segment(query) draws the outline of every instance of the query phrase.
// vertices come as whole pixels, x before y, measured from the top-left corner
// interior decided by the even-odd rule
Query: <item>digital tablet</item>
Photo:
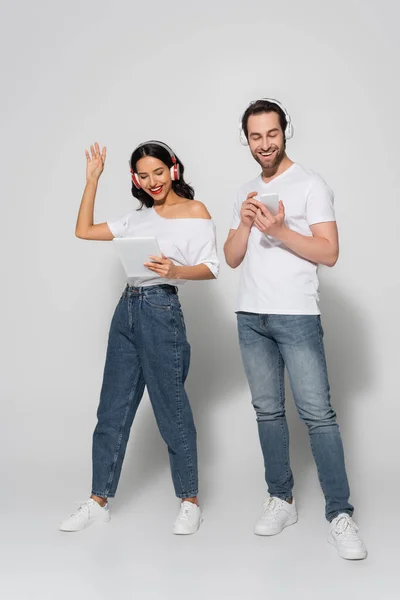
[[[114,238],[113,240],[117,253],[125,271],[127,277],[158,276],[157,274],[151,271],[144,266],[144,262],[150,262],[150,256],[161,256],[161,252],[159,246],[155,237],[137,237],[135,238]]]

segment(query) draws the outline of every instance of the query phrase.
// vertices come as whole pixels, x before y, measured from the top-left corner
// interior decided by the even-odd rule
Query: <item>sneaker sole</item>
[[[257,528],[256,526],[254,531],[255,535],[264,536],[272,536],[277,535],[283,531],[286,527],[293,525],[298,522],[298,514],[294,515],[294,516],[290,517],[282,524],[281,528],[275,529],[277,530],[269,529],[264,529],[261,527]]]
[[[361,553],[362,552],[353,551],[353,552],[348,550],[347,552],[345,551],[340,550],[335,540],[332,536],[329,536],[327,540],[329,544],[336,548],[337,551],[340,557],[346,560],[363,560],[367,558],[368,554],[367,550],[366,549]]]
[[[171,532],[175,535],[191,535],[197,532],[199,529],[203,521],[203,520],[201,517],[199,524],[195,529],[185,530],[179,530],[179,528],[173,529],[173,532]]]
[[[78,529],[70,529],[59,527],[59,530],[63,532],[69,533],[73,533],[84,530],[95,524],[108,524],[111,519],[111,515],[108,519],[104,520],[94,520],[90,521],[87,523],[82,527]]]

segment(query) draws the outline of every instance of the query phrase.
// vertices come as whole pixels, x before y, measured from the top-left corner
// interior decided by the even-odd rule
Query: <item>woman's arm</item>
[[[215,279],[215,276],[207,265],[203,264],[192,266],[176,266],[177,274],[177,279],[190,280],[204,280]]]
[[[161,257],[152,256],[148,257],[155,262],[147,262],[143,264],[150,270],[158,274],[163,278],[189,280],[204,280],[215,279],[215,276],[206,264],[200,264],[193,266],[180,266],[176,265],[162,253]]]
[[[103,171],[106,157],[106,148],[104,147],[101,153],[97,141],[95,145],[90,147],[91,154],[85,150],[87,163],[86,170],[86,184],[81,202],[76,225],[75,233],[78,238],[89,240],[109,241],[114,237],[106,223],[95,224],[93,223],[95,199],[98,185],[99,178]]]

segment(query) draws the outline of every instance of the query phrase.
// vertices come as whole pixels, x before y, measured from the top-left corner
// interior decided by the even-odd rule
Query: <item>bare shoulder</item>
[[[196,218],[211,219],[211,216],[206,206],[202,202],[195,200],[191,200],[188,206],[189,207],[190,215],[192,218]]]

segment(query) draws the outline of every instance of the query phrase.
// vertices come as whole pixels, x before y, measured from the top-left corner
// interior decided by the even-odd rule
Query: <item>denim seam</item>
[[[344,509],[346,510],[337,510],[332,513],[332,515],[327,516],[327,520],[330,522],[331,522],[340,514],[346,513],[347,514],[352,517],[354,513],[354,510]]]
[[[132,298],[128,298],[127,301],[128,305],[127,310],[128,308],[128,322],[130,331],[133,332],[134,327],[133,314],[133,300]]]
[[[283,406],[284,417],[285,419],[285,404],[284,381],[284,364],[281,356],[278,363],[279,379],[279,388],[281,405]],[[290,469],[290,462],[289,449],[288,442],[283,421],[281,420],[280,427],[281,425],[281,433],[284,443],[285,450],[286,468],[286,478],[288,481]]]
[[[95,490],[92,489],[91,494],[97,496],[101,498],[112,498],[116,495],[108,493],[104,492],[99,492]]]
[[[190,487],[193,488],[193,464],[191,458],[188,444],[183,425],[182,412],[182,400],[181,385],[179,377],[179,355],[177,338],[178,334],[178,330],[174,313],[172,310],[172,314],[174,321],[174,340],[175,362],[176,390],[177,419],[177,423],[181,436],[181,438],[185,452],[185,456],[189,473],[189,479]],[[183,489],[182,480],[178,471],[178,477],[181,485],[181,489]]]
[[[312,435],[310,435],[310,443],[312,452],[317,469],[317,471],[322,490],[324,490],[324,480],[320,471],[314,446],[313,442]]]
[[[115,473],[116,465],[118,460],[121,447],[121,444],[127,419],[133,398],[139,378],[141,375],[141,370],[138,370],[136,378],[132,387],[131,393],[129,394],[128,403],[121,425],[120,431],[114,453],[114,457],[113,462],[111,466],[106,488],[106,494],[109,495]]]
[[[324,374],[327,380],[327,372],[326,363],[324,355],[323,346],[321,342],[322,336],[322,327],[316,318],[315,322],[317,330],[318,346],[319,350],[324,371]],[[309,435],[311,448],[314,459],[317,469],[317,471],[322,490],[324,490],[324,480],[320,471],[317,460],[315,449],[313,442],[313,432],[311,432],[309,427]],[[328,385],[328,395],[329,393],[329,383]]]
[[[323,330],[322,325],[320,321],[320,316],[314,321],[316,322],[318,337],[318,345],[320,353],[321,359],[322,364],[324,369],[324,375],[327,382],[328,390],[329,404],[334,413],[331,403],[330,392],[330,388],[327,367],[326,360],[323,343]],[[312,451],[317,469],[318,475],[322,489],[323,491],[324,489],[325,482],[320,471],[316,458],[316,454],[313,442],[313,434],[314,433],[310,432],[310,442]],[[326,513],[326,518],[330,521],[330,515],[328,511],[328,503],[329,499],[325,499],[327,500]],[[336,514],[340,514],[340,512],[348,512],[348,510],[344,511],[340,511]],[[336,421],[336,414],[335,416],[335,423]]]
[[[328,374],[326,359],[324,350],[323,341],[323,329],[321,324],[318,318],[317,317],[316,321],[318,337],[318,341],[319,349],[321,356],[322,362],[324,369],[324,373],[326,380],[328,383],[328,387],[329,399],[330,397],[330,390]]]
[[[176,494],[177,497],[182,499],[189,498],[193,498],[197,496],[198,494],[198,489],[194,489],[196,490],[185,492],[181,492],[180,494]]]

